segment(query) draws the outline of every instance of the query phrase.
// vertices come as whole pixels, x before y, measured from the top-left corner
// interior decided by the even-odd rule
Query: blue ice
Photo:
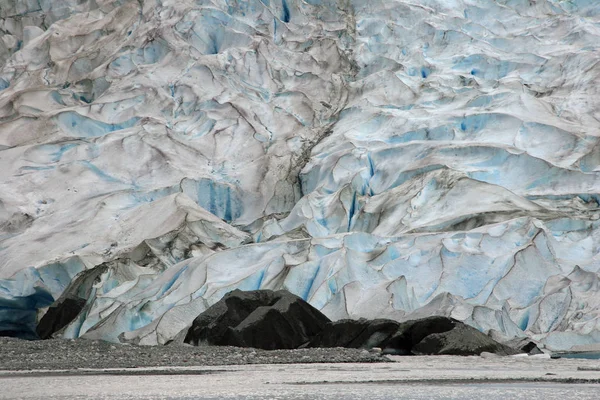
[[[112,132],[133,127],[139,120],[138,116],[120,123],[110,124],[89,118],[72,111],[60,113],[57,118],[60,126],[64,131],[75,137],[100,137]]]
[[[230,222],[238,218],[242,215],[243,207],[241,199],[236,188],[228,184],[222,184],[206,178],[198,180],[186,179],[182,182],[182,190],[186,194],[202,207],[225,221]]]
[[[2,78],[0,78],[0,91],[1,91],[9,87],[10,86],[10,82]]]

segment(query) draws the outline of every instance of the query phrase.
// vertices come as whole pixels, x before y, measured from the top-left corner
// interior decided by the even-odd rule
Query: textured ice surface
[[[73,278],[91,268],[103,268],[90,293],[84,313],[61,333],[67,337],[82,336],[153,344],[166,342],[230,289],[285,288],[305,298],[332,318],[381,316],[402,319],[431,314],[451,315],[500,338],[527,334],[558,350],[600,341],[600,126],[599,65],[600,5],[590,0],[498,1],[227,0],[89,0],[31,1],[3,0],[0,9],[0,329],[30,334],[41,311],[66,290],[74,291]]]

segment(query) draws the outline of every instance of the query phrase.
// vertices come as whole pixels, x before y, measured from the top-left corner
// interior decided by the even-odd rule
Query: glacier
[[[32,339],[37,322],[51,303],[70,294],[87,300],[83,312],[57,335],[153,345],[171,342],[200,313],[232,289],[286,289],[304,298],[331,318],[383,317],[401,320],[435,314],[457,318],[500,340],[529,336],[553,351],[600,343],[600,4],[591,0],[4,0],[0,2],[0,332]]]

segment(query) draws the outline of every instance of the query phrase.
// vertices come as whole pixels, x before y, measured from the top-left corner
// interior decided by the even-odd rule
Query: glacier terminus
[[[154,345],[167,343],[191,325],[195,317],[232,290],[286,289],[308,301],[331,319],[383,317],[400,321],[438,314],[461,320],[500,341],[529,336],[549,350],[567,350],[600,343],[600,2],[587,0],[0,0],[0,333],[34,339],[37,322],[55,300],[81,298],[84,308],[57,336]]]

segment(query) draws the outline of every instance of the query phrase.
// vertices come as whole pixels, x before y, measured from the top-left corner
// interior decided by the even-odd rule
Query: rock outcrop
[[[292,349],[300,347],[321,331],[330,320],[317,310],[300,298],[286,291],[276,291],[264,290],[244,292],[236,290],[229,293],[220,301],[205,311],[195,319],[184,340],[187,343],[197,344],[204,343],[214,345],[226,345],[242,347],[251,347],[270,350],[279,349]]]
[[[395,321],[384,319],[371,320],[363,319],[356,320],[344,319],[327,324],[324,330],[311,340],[307,347],[332,347],[363,348],[368,349],[378,347],[385,349],[387,343],[390,339],[398,330],[400,324]]]
[[[483,352],[487,352],[505,355],[517,353],[513,349],[497,342],[479,331],[456,320],[444,317],[433,317],[401,323],[388,319],[366,320],[343,320],[332,322],[315,308],[300,298],[286,291],[259,290],[246,292],[236,290],[229,293],[195,319],[183,342],[196,345],[200,344],[251,347],[270,350],[306,347],[382,348],[385,353],[403,355],[478,355]]]
[[[456,320],[445,317],[435,316],[427,318],[401,323],[390,320],[343,320],[334,322],[329,325],[307,345],[311,347],[335,347],[368,348],[377,347],[383,349],[384,353],[399,355],[477,355],[486,352],[506,355],[518,352],[496,341],[475,329]]]
[[[409,330],[416,330],[420,331],[418,337],[425,335],[422,339],[412,345],[410,352],[415,355],[458,355],[462,356],[479,355],[484,352],[493,353],[503,355],[509,355],[518,353],[519,352],[496,341],[472,327],[455,320],[444,318],[448,320],[443,322],[442,326],[452,325],[451,329],[442,332],[428,331],[417,328],[422,321],[413,321],[413,325],[409,327]],[[438,326],[436,321],[433,325]]]
[[[41,319],[37,326],[36,331],[40,339],[47,339],[51,338],[53,334],[66,326],[77,317],[84,307],[86,302],[85,300],[75,296],[67,296],[69,297],[62,298],[53,303]]]

